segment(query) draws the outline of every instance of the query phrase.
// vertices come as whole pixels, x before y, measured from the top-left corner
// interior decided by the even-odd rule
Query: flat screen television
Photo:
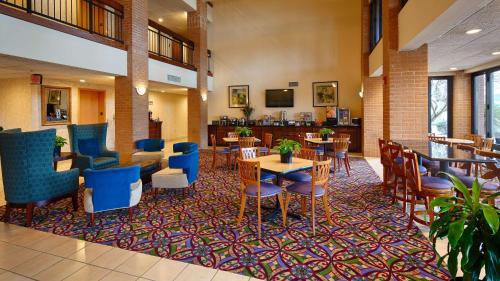
[[[266,90],[266,107],[294,107],[294,90],[292,89],[274,89],[270,90]]]

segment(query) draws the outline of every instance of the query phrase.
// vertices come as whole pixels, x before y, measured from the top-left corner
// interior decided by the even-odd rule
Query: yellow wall
[[[257,119],[266,114],[277,114],[282,108],[265,108],[265,89],[288,88],[288,81],[298,81],[300,85],[295,90],[295,108],[285,108],[288,113],[288,119],[297,119],[296,113],[306,111],[315,112],[315,118],[325,119],[325,108],[313,108],[312,82],[338,80],[339,84],[339,106],[351,108],[351,117],[361,117],[361,100],[358,95],[361,85],[361,9],[359,0],[316,0],[312,1],[298,0],[275,0],[271,1],[239,0],[218,0],[214,8],[214,22],[210,31],[213,36],[211,43],[214,55],[215,86],[214,92],[209,94],[209,104],[208,121],[217,119],[222,115],[242,117],[240,109],[228,109],[228,85],[250,84],[250,103],[256,110],[251,118]]]
[[[150,106],[149,106],[153,119],[159,118],[162,122],[162,138],[168,141],[170,141],[187,138],[187,97],[186,93],[182,94],[176,93],[170,93],[150,92],[149,95]]]

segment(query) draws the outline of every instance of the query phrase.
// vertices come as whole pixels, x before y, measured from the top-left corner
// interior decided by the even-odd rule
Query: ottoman
[[[184,174],[182,169],[165,168],[157,172],[152,175],[152,187],[158,189],[162,188],[167,189],[177,189],[190,187],[188,181],[186,174]]]

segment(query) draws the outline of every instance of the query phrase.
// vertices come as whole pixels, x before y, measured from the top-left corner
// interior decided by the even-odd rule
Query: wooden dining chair
[[[273,139],[273,134],[269,133],[265,133],[264,136],[262,143],[262,145],[260,148],[260,153],[267,155],[269,155],[271,151],[272,147]]]
[[[449,173],[454,175],[457,176],[464,176],[469,175],[473,173],[477,174],[477,165],[473,165],[469,162],[456,162],[454,166],[449,167]],[[471,154],[476,154],[476,148],[470,145],[457,144],[456,148],[465,151]]]
[[[483,138],[484,140],[483,136],[474,134],[472,135],[472,139],[474,142],[473,146],[479,149],[481,149],[483,145]]]
[[[297,172],[294,172],[284,175],[284,179],[295,182],[311,182],[312,180],[311,174],[307,172],[301,171]],[[305,148],[301,148],[299,152],[294,152],[295,156],[296,157],[313,161],[317,161],[318,160],[318,156],[315,149]]]
[[[317,154],[320,156],[324,155],[326,152],[323,146],[318,144],[313,144],[309,142],[305,141],[308,139],[312,139],[321,138],[320,134],[317,132],[306,132],[305,135],[304,139],[305,147],[315,149]]]
[[[230,138],[234,138],[238,139],[239,138],[239,134],[236,132],[228,132],[228,137]]]
[[[338,170],[339,172],[341,168],[341,164],[343,161],[348,176],[350,176],[350,167],[348,151],[350,142],[349,138],[334,138],[333,141],[333,154],[334,158],[333,162],[334,166],[334,171]]]
[[[379,148],[380,156],[380,160],[383,167],[383,182],[384,188],[388,188],[389,184],[389,178],[392,177],[392,162],[393,164],[390,154],[389,145],[390,141],[383,139],[378,139]]]
[[[394,143],[387,144],[389,152],[389,156],[391,160],[392,164],[392,172],[394,176],[393,187],[393,191],[392,202],[393,206],[398,200],[402,202],[403,209],[403,213],[406,213],[406,206],[408,202],[407,187],[406,178],[406,166],[403,160],[404,149],[402,145]],[[401,195],[397,192],[401,189]]]
[[[416,154],[412,152],[404,152],[403,157],[404,164],[407,171],[406,174],[406,179],[408,190],[408,194],[411,199],[410,202],[410,217],[407,229],[410,230],[414,221],[415,221],[428,226],[434,221],[434,210],[429,207],[432,200],[437,197],[448,197],[453,196],[453,184],[446,179],[440,177],[426,176],[422,177],[419,171],[418,159]],[[427,213],[429,216],[429,221],[419,218],[417,215],[423,212]],[[417,211],[416,208],[417,203],[423,203],[425,207],[425,211]]]
[[[237,167],[237,164],[236,157],[237,159],[240,154],[241,156],[241,148],[250,148],[254,147],[255,142],[255,138],[253,137],[239,137],[238,140],[238,151],[234,158],[235,158],[233,168],[235,171]]]
[[[261,181],[261,170],[259,161],[238,159],[240,183],[240,191],[241,195],[240,210],[237,220],[238,227],[240,225],[243,218],[247,197],[251,197],[256,198],[257,202],[258,238],[259,240],[261,237],[261,200],[270,197],[277,196],[282,214],[284,227],[286,224],[286,217],[283,199],[281,194],[283,190],[279,186],[269,183]]]
[[[239,159],[244,160],[249,160],[254,159],[260,156],[260,148],[258,147],[249,147],[245,148],[240,148],[240,152]],[[261,181],[267,181],[276,182],[277,178],[278,177],[274,174],[263,171],[261,171],[261,178],[260,176]]]
[[[231,152],[230,148],[228,148],[218,149],[216,143],[216,138],[214,134],[211,134],[210,137],[211,137],[212,149],[212,169],[214,169],[216,165],[216,159],[217,159],[219,155],[225,155],[226,157],[228,170],[230,168],[231,158]]]
[[[309,196],[311,200],[311,216],[313,235],[315,235],[315,221],[316,197],[322,197],[324,208],[326,218],[329,224],[332,224],[328,199],[329,184],[328,183],[331,163],[331,159],[324,161],[314,161],[311,172],[312,182],[297,182],[287,186],[286,189],[285,208],[284,213],[286,223],[286,218],[291,195],[296,195],[305,198]]]
[[[428,138],[429,141],[437,142],[438,141],[446,141],[446,137],[442,136],[429,135]]]
[[[479,165],[476,176],[457,176],[470,190],[472,188],[472,184],[477,177],[480,184],[482,184],[481,195],[482,197],[486,197],[500,191],[500,167],[495,163],[485,163]],[[491,151],[476,150],[476,153],[481,156],[496,159],[498,164],[500,158],[500,153]],[[492,200],[488,203],[494,206],[495,202]]]
[[[350,139],[351,135],[350,137],[350,134],[342,133],[337,133],[339,134],[334,134],[334,137],[337,138],[345,138]]]
[[[482,145],[481,150],[486,151],[491,151],[493,147],[494,141],[494,139],[492,138],[485,138]]]

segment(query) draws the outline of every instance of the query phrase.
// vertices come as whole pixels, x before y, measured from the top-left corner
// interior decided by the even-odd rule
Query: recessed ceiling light
[[[78,80],[82,83],[86,83],[86,80],[82,79]]]
[[[163,22],[163,18],[159,18],[158,20],[159,22]]]
[[[459,68],[454,67],[450,67],[452,68],[448,68],[453,71],[454,71],[458,69]]]
[[[495,56],[500,55],[500,51],[496,51],[491,54]]]
[[[161,90],[161,93],[165,93],[165,90]]]
[[[466,34],[470,35],[478,33],[482,31],[482,29],[472,29],[467,31],[466,30]]]

